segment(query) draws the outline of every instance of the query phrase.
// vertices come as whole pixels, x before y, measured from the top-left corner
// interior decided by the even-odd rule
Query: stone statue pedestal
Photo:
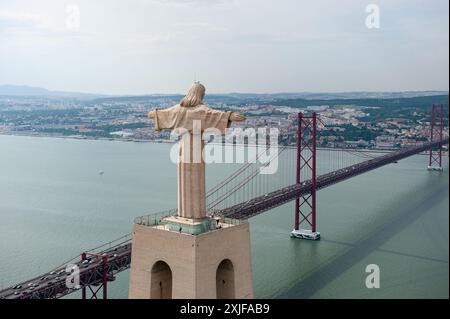
[[[235,221],[221,221],[218,228],[197,233],[191,235],[187,229],[190,225],[196,228],[199,224],[205,226],[205,221],[182,221],[179,217],[171,216],[163,219],[157,225],[134,225],[132,235],[132,253],[129,294],[129,298],[143,299],[174,298],[188,299],[199,298],[253,298],[249,224],[245,222]],[[174,231],[178,225],[186,226],[186,231]],[[207,226],[214,225],[214,220],[209,219],[212,223]]]

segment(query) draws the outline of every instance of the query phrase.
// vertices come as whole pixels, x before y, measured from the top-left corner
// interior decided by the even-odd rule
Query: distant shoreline
[[[26,137],[49,138],[54,138],[65,139],[78,140],[97,141],[120,142],[150,143],[155,144],[173,144],[177,142],[167,140],[145,140],[127,139],[107,138],[101,137],[97,138],[85,137],[67,136],[53,135],[40,135],[20,134],[16,134],[1,132],[0,136],[11,136]],[[331,150],[335,151],[342,150],[378,153],[386,153],[391,152],[394,150],[386,149],[366,149],[364,148],[358,149],[336,148],[328,147],[317,147],[318,150]],[[290,145],[289,148],[295,148],[295,145]],[[284,145],[279,145],[280,149]],[[243,144],[239,144],[239,145],[243,146]]]
[[[139,140],[129,139],[105,138],[77,137],[73,136],[41,135],[17,134],[6,133],[2,132],[4,133],[0,133],[0,136],[11,136],[26,137],[49,138],[53,138],[66,139],[77,140],[96,141],[119,142],[127,142],[159,144],[173,144],[177,142],[166,140]],[[388,153],[396,151],[391,149],[369,149],[367,148],[355,149],[339,148],[325,147],[317,147],[318,150],[327,150],[336,151],[343,150],[352,152],[373,153]],[[443,156],[449,156],[448,150],[444,148],[443,151]],[[428,155],[428,152],[423,152],[416,155]],[[295,145],[290,145],[289,148],[295,148]],[[284,145],[279,145],[280,148]],[[242,146],[244,144],[238,144]]]
[[[100,137],[96,138],[90,137],[67,136],[57,135],[40,135],[24,134],[10,133],[0,132],[0,135],[7,136],[33,137],[42,138],[58,138],[62,139],[81,140],[85,140],[94,141],[98,140],[100,141],[123,142],[148,143],[153,143],[157,144],[164,143],[171,144],[175,141],[165,140],[151,140],[129,139],[110,138]]]

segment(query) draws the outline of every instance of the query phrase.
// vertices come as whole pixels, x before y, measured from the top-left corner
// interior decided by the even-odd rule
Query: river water
[[[316,242],[291,239],[289,235],[293,221],[293,202],[250,219],[254,290],[256,298],[449,298],[449,190],[448,157],[444,161],[444,172],[427,172],[426,167],[426,156],[417,155],[338,184],[318,192],[318,228],[323,238]],[[9,136],[0,136],[0,287],[5,287],[46,271],[86,249],[129,233],[134,217],[176,207],[176,166],[168,159],[171,145],[167,144]],[[116,281],[109,285],[109,298],[127,298],[129,271],[118,274]],[[207,167],[207,185],[211,186],[230,174],[236,166],[223,164]],[[365,284],[367,274],[365,270],[368,264],[377,264],[380,270],[380,289],[368,289]]]

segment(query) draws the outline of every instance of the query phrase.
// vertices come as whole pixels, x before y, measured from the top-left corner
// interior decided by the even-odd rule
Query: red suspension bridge
[[[449,138],[443,136],[443,115],[444,109],[442,105],[438,108],[433,105],[430,123],[429,141],[421,144],[390,152],[351,150],[317,149],[317,136],[324,124],[315,113],[308,116],[299,113],[297,120],[291,126],[297,125],[296,147],[289,146],[271,147],[276,151],[269,155],[269,161],[257,161],[267,150],[256,154],[255,159],[243,165],[224,180],[209,190],[207,194],[207,205],[209,214],[223,218],[247,219],[291,201],[295,201],[293,236],[308,239],[320,239],[316,221],[317,208],[316,191],[416,154],[428,152],[428,170],[442,170],[442,148],[449,143]],[[79,290],[83,299],[100,297],[99,292],[103,291],[101,295],[106,300],[108,283],[114,280],[116,274],[129,268],[131,260],[131,233],[111,242],[84,252],[50,271],[39,276],[0,291],[0,299],[35,299],[58,298]],[[75,268],[79,269],[79,285],[71,285],[66,282]],[[276,174],[261,174],[261,169],[276,162],[279,168]],[[146,217],[136,218],[135,223],[145,223]],[[161,216],[173,214],[174,209],[159,215]],[[293,137],[287,140],[292,142]]]

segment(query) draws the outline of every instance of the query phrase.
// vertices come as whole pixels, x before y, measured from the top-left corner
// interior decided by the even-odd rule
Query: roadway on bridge
[[[82,287],[67,288],[66,279],[73,271],[71,266],[67,272],[66,267],[60,267],[58,268],[8,288],[4,290],[0,291],[0,299],[36,299],[59,298],[78,290]],[[82,279],[91,275],[90,285],[101,283],[101,276],[92,276],[93,274],[100,273],[103,266],[102,258],[99,256],[88,256],[86,261],[80,260],[71,264],[78,266],[80,273],[81,285],[83,284]],[[131,259],[131,243],[124,243],[99,253],[108,256],[108,272],[118,272],[114,266],[117,261]],[[130,266],[128,261],[120,270],[121,271],[126,269]],[[110,276],[109,279],[111,280],[114,278]]]
[[[228,217],[242,219],[249,218],[281,205],[311,192],[312,186],[311,179],[299,184],[295,184],[263,195],[225,209],[219,210],[215,213]],[[407,148],[365,161],[361,163],[340,169],[317,177],[317,182],[316,187],[318,190],[324,188],[353,177],[405,158],[442,145],[448,144],[450,138],[445,138],[442,142],[424,143],[423,145]]]

